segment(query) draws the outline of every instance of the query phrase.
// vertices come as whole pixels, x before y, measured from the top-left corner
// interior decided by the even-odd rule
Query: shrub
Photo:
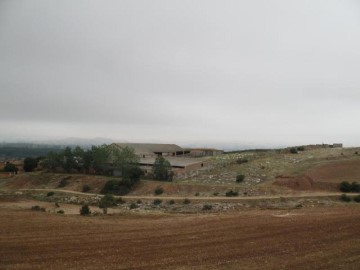
[[[239,164],[247,163],[249,160],[245,158],[240,158],[236,160],[236,163]]]
[[[36,168],[38,164],[38,160],[36,158],[28,157],[24,159],[24,163],[23,168],[25,172],[31,172]]]
[[[342,192],[360,192],[360,184],[359,184],[356,182],[350,183],[346,181],[345,181],[341,182],[341,183],[339,187]]]
[[[155,199],[153,202],[154,205],[160,205],[162,202],[163,201],[159,199]]]
[[[107,181],[101,191],[101,194],[109,194],[120,195],[125,195],[130,192],[131,189],[136,182],[135,180],[128,179],[124,179],[122,180],[111,180]]]
[[[116,205],[115,200],[113,196],[114,195],[108,194],[104,196],[103,196],[100,201],[99,204],[99,208],[103,209],[103,213],[106,214],[107,214],[107,208],[113,206],[115,206]]]
[[[32,205],[31,210],[36,211],[40,211],[45,212],[46,210],[46,209],[37,205],[34,206],[33,207]]]
[[[183,202],[183,204],[190,204],[191,202],[189,199],[185,198]]]
[[[352,182],[351,187],[351,191],[354,192],[360,192],[360,184],[359,184],[356,182]]]
[[[228,197],[233,197],[238,196],[238,192],[236,191],[231,190],[227,192],[224,194]]]
[[[239,174],[241,175],[237,175],[236,178],[236,182],[239,183],[244,181],[245,177],[245,175]]]
[[[301,151],[305,151],[305,147],[303,146],[301,146],[296,148],[298,149],[296,150]]]
[[[84,184],[82,188],[82,192],[86,193],[86,192],[90,191],[91,188],[90,187],[88,184]]]
[[[174,173],[171,171],[171,167],[172,168],[170,163],[168,160],[161,156],[160,156],[158,157],[157,157],[153,165],[153,175],[156,180],[167,181],[172,181]]]
[[[196,191],[195,196],[199,196],[200,195],[198,191],[197,193]]]
[[[202,209],[202,210],[206,210],[204,211],[208,210],[212,210],[212,207],[214,206],[207,204],[205,204]]]
[[[351,184],[349,182],[345,181],[344,181],[342,182],[341,182],[339,187],[340,189],[340,191],[345,192],[350,192],[351,190]]]
[[[214,196],[218,196],[219,194],[219,192],[214,192],[213,194]]]
[[[162,187],[159,187],[155,189],[154,192],[155,195],[159,195],[163,194],[164,191]]]
[[[171,205],[175,204],[175,202],[173,199],[167,202],[169,203],[167,204]]]
[[[47,197],[53,196],[54,194],[54,192],[50,191],[52,192],[48,192],[47,195]]]
[[[358,203],[360,203],[360,195],[358,195],[354,197],[354,201]]]
[[[291,148],[290,151],[291,154],[297,154],[298,152],[296,148]]]
[[[59,214],[64,214],[65,213],[64,210],[60,210],[56,212]]]
[[[91,214],[91,212],[89,206],[86,204],[84,205],[80,208],[80,215],[87,215]]]
[[[58,207],[56,208],[60,207],[60,206],[58,202],[55,202],[55,207]]]
[[[142,202],[139,198],[136,203],[139,204],[143,203]]]
[[[17,166],[9,162],[6,162],[6,163],[3,170],[5,171],[3,172],[12,172],[16,174],[17,174],[18,170],[18,168],[16,167]]]
[[[59,188],[64,187],[68,184],[68,183],[67,179],[68,180],[67,176],[66,178],[64,178],[59,182],[58,187],[61,187]]]
[[[135,209],[139,207],[136,203],[131,203],[129,207],[131,209]]]
[[[350,202],[351,201],[351,197],[347,196],[346,194],[342,194],[340,198],[342,201],[346,202]]]
[[[117,199],[116,198],[116,202],[119,204],[124,204],[127,202],[125,200],[120,197]]]

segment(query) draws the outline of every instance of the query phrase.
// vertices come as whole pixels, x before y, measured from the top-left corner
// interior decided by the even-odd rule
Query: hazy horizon
[[[360,146],[360,126],[354,121],[360,114],[360,50],[360,3],[354,0],[288,1],[283,0],[229,1],[117,1],[18,1],[2,0],[0,4],[0,141],[49,141],[70,138],[105,138],[117,141],[172,143],[205,147],[258,146],[271,147],[342,142],[346,146]]]

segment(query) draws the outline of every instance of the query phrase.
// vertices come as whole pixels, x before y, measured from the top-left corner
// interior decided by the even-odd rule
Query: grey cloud
[[[192,141],[222,142],[237,141],[261,143],[315,143],[334,139],[350,144],[358,143],[359,129],[349,120],[360,115],[358,107],[360,80],[358,73],[360,69],[360,4],[356,1],[264,1],[104,1],[4,1],[0,2],[0,124],[5,124],[9,128],[0,135],[0,139],[22,135],[17,126],[24,125],[31,136],[108,136],[127,140]]]

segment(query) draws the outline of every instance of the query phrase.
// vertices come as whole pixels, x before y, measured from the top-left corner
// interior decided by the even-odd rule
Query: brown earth
[[[359,235],[360,209],[358,204],[353,203],[334,207],[310,208],[290,211],[268,210],[253,210],[223,214],[183,215],[122,215],[89,217],[56,215],[47,213],[0,208],[0,269],[7,269],[359,269],[360,261],[360,239]]]
[[[314,166],[304,172],[300,175],[296,176],[278,176],[274,184],[280,186],[284,186],[296,190],[313,190],[334,191],[338,191],[339,184],[343,181],[347,181],[351,182],[355,181],[360,182],[360,159],[352,160],[334,161],[328,162]]]
[[[76,174],[37,173],[23,173],[12,177],[3,177],[0,183],[4,189],[10,190],[33,189],[44,189],[71,190],[81,192],[84,184],[90,185],[90,189],[89,193],[100,193],[101,190],[106,182],[111,179],[119,179],[117,178],[103,176]],[[133,189],[129,194],[133,196],[145,195],[149,196],[153,195],[156,188],[161,187],[163,188],[165,194],[169,196],[193,196],[197,193],[202,196],[203,195],[209,196],[216,192],[223,194],[233,187],[236,188],[236,185],[231,186],[227,185],[210,185],[188,184],[179,184],[172,182],[167,182],[144,180],[136,184]],[[58,188],[59,183],[63,178],[68,178],[66,187],[62,188]]]
[[[77,191],[82,191],[83,185],[85,184],[89,185],[91,189],[90,192],[99,193],[104,185],[111,177],[93,175],[75,174],[47,173],[43,172],[38,172],[34,173],[21,173],[15,176],[11,177],[5,177],[1,180],[2,188],[13,190],[22,189],[40,188],[63,189],[58,187],[61,180],[66,178],[68,183],[65,188],[65,189]]]
[[[316,166],[305,172],[310,177],[320,182],[339,183],[342,181],[360,181],[360,158],[355,160],[339,161],[334,162],[330,162]]]

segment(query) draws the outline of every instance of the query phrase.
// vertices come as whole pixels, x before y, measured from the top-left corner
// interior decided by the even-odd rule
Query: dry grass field
[[[122,215],[85,217],[72,215],[63,216],[46,213],[0,208],[0,269],[7,269],[360,269],[360,238],[359,233],[360,213],[358,204],[351,203],[334,207],[325,207],[309,208],[290,211],[278,210],[252,210],[222,214],[182,215]]]

